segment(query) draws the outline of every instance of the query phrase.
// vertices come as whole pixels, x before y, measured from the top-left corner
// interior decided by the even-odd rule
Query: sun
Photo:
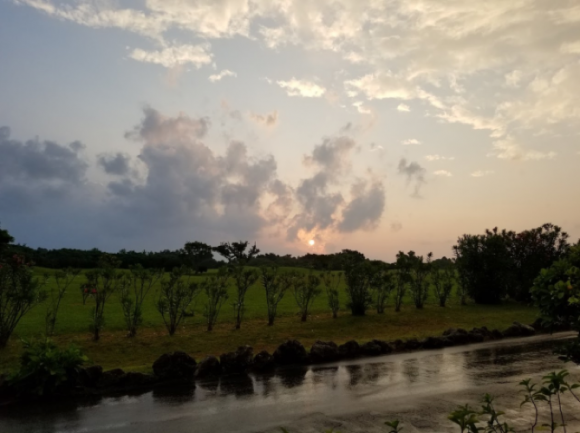
[[[308,241],[308,243],[310,246],[314,246],[315,242],[312,238],[311,240]]]

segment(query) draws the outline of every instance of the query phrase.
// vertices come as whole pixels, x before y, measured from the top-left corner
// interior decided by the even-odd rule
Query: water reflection
[[[281,384],[288,388],[293,388],[302,385],[305,379],[306,374],[308,371],[308,367],[297,367],[293,368],[290,368],[278,370],[275,375],[280,378]]]
[[[154,388],[152,394],[154,402],[167,405],[180,405],[189,401],[193,400],[195,393],[195,386],[181,387],[183,388],[164,387]]]
[[[233,376],[197,382],[197,388],[155,388],[152,393],[134,397],[127,396],[80,402],[60,402],[53,404],[35,404],[0,408],[0,432],[84,432],[131,433],[139,428],[142,433],[157,431],[186,432],[195,424],[196,431],[264,431],[293,417],[318,411],[331,414],[373,410],[391,402],[403,400],[411,405],[416,403],[415,398],[428,395],[434,398],[442,394],[470,390],[485,392],[486,385],[504,382],[516,384],[523,378],[562,368],[562,364],[552,353],[553,342],[515,341],[471,347],[458,347],[426,352],[400,354],[368,360],[358,360],[326,365],[281,369],[269,374]]]
[[[417,382],[419,378],[419,364],[417,358],[409,359],[402,362],[403,372],[404,375],[410,384]]]
[[[220,381],[220,390],[222,395],[235,395],[236,397],[240,397],[254,394],[254,385],[252,379],[247,375],[237,375],[235,376],[230,376],[222,377]]]

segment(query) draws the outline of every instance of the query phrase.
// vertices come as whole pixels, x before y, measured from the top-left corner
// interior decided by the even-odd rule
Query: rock
[[[479,333],[474,332],[470,332],[468,335],[471,343],[476,343],[483,342],[485,339],[483,335]]]
[[[351,359],[355,358],[359,356],[361,351],[360,346],[357,341],[351,340],[343,344],[338,347],[339,357],[345,359]]]
[[[320,363],[331,362],[335,361],[339,359],[339,354],[338,347],[335,343],[331,341],[327,342],[321,341],[316,341],[311,348],[310,353],[310,358],[313,363]]]
[[[471,341],[469,334],[465,330],[461,329],[450,328],[449,330],[445,331],[444,335],[446,335],[445,338],[450,341],[452,345],[462,345],[470,343]]]
[[[101,376],[97,384],[98,388],[115,388],[121,386],[123,379],[124,381],[125,373],[122,369],[118,368],[112,370],[104,371]]]
[[[279,346],[275,351],[273,355],[276,363],[280,365],[305,364],[308,360],[308,355],[304,347],[301,343],[296,340],[288,340]]]
[[[153,367],[154,374],[159,380],[176,382],[193,381],[196,369],[196,361],[190,356],[184,352],[180,351],[176,351],[177,352],[163,354],[154,362]]]
[[[522,324],[518,322],[514,322],[513,324],[502,333],[504,337],[530,336],[535,334],[535,329],[530,326]]]
[[[467,335],[467,331],[465,329],[459,328],[450,328],[443,332],[443,336],[458,335]]]
[[[266,372],[274,370],[276,365],[275,362],[274,357],[266,351],[260,351],[254,358],[252,365],[252,370],[259,372]]]
[[[119,386],[123,388],[131,389],[152,387],[151,386],[156,383],[156,379],[154,376],[136,372],[127,372],[124,376],[120,378]]]
[[[486,341],[491,339],[491,331],[489,331],[487,327],[483,326],[478,328],[476,327],[472,329],[471,333],[474,334],[478,334],[482,336],[485,342]]]
[[[381,349],[381,354],[388,354],[392,352],[393,352],[393,348],[386,341],[374,339],[371,342],[377,344]]]
[[[405,349],[404,342],[400,339],[399,339],[392,341],[390,344],[394,351],[401,351]]]
[[[80,369],[77,381],[78,385],[85,387],[92,388],[96,387],[103,373],[102,367],[98,365],[86,367]]]
[[[208,377],[217,376],[221,373],[221,366],[219,361],[216,356],[210,355],[205,358],[198,364],[197,371],[197,377],[202,378]]]
[[[445,346],[445,341],[442,339],[447,337],[428,337],[420,343],[424,349],[437,349],[441,348]]]
[[[498,340],[503,339],[503,335],[502,332],[496,329],[495,329],[490,332],[490,338],[494,340]]]
[[[223,373],[228,374],[244,374],[251,367],[253,360],[253,348],[247,345],[245,346],[241,346],[234,352],[225,353],[220,356],[220,362]]]
[[[382,350],[383,350],[381,346],[375,342],[374,341],[370,341],[370,342],[365,343],[360,347],[361,351],[361,353],[365,356],[379,356],[383,354]]]
[[[414,338],[406,340],[403,344],[404,350],[416,350],[420,348],[421,348],[421,343],[416,339]]]

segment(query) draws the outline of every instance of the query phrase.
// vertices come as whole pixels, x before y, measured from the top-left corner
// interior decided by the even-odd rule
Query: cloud
[[[358,175],[351,184],[350,200],[346,200],[343,196],[341,187],[348,182],[352,167],[352,151],[356,148],[356,143],[352,138],[344,136],[325,137],[320,145],[315,146],[310,155],[304,156],[304,165],[317,169],[312,176],[302,179],[296,189],[295,194],[298,207],[298,212],[291,219],[287,232],[287,239],[292,241],[301,237],[318,235],[322,232],[330,233],[335,232],[351,232],[359,229],[366,230],[373,230],[378,223],[385,207],[385,193],[383,183],[375,178],[368,172],[365,177]]]
[[[371,152],[377,151],[381,151],[384,150],[383,146],[375,144],[376,143],[371,143],[370,146]]]
[[[397,232],[401,230],[402,230],[403,227],[402,223],[398,222],[395,222],[391,223],[391,231],[393,232]]]
[[[142,62],[158,64],[167,68],[171,68],[182,65],[191,64],[197,68],[212,63],[212,55],[209,51],[209,45],[178,45],[164,48],[160,50],[147,51],[142,49],[135,49],[130,53],[130,57],[135,60]]]
[[[342,212],[342,221],[337,225],[338,231],[350,233],[361,229],[370,230],[375,229],[378,225],[385,208],[385,193],[383,184],[380,182],[375,182],[370,185],[365,181],[361,181],[354,184],[351,189],[351,200]]]
[[[448,160],[453,160],[456,158],[454,157],[447,157],[436,154],[432,155],[426,155],[425,158],[426,159],[429,161]]]
[[[412,162],[408,163],[406,159],[402,158],[398,165],[398,173],[407,177],[407,184],[414,183],[414,189],[412,197],[419,198],[421,197],[420,192],[421,187],[426,183],[424,176],[427,171],[416,162]]]
[[[471,176],[474,177],[481,177],[490,175],[494,173],[494,171],[488,170],[478,170],[476,171],[471,173]]]
[[[433,172],[433,174],[437,176],[450,177],[452,177],[453,176],[451,172],[444,170],[438,170]]]
[[[275,110],[271,113],[270,113],[263,115],[254,113],[250,113],[249,115],[251,119],[257,123],[261,124],[265,126],[274,126],[277,124],[278,120],[278,114],[277,110]]]
[[[126,154],[120,152],[115,154],[102,154],[98,155],[97,159],[98,165],[100,165],[106,173],[116,175],[123,176],[129,174],[130,168],[130,156]]]
[[[21,242],[41,243],[44,247],[63,246],[80,247],[158,249],[160,244],[176,248],[192,235],[209,242],[230,238],[250,239],[285,232],[286,238],[294,241],[307,231],[335,233],[375,229],[385,208],[384,185],[367,172],[363,175],[353,173],[351,163],[356,143],[352,138],[341,136],[324,138],[303,160],[314,172],[293,187],[278,177],[276,160],[272,155],[254,156],[244,142],[230,139],[224,151],[218,152],[207,144],[211,121],[206,117],[192,117],[182,113],[169,117],[151,107],[144,107],[141,121],[124,135],[141,146],[136,160],[121,152],[97,155],[96,165],[114,176],[104,183],[91,180],[89,165],[83,158],[83,145],[78,142],[64,145],[48,141],[30,140],[26,142],[11,139],[9,128],[0,128],[0,215]],[[134,164],[139,164],[139,176],[135,175]],[[342,193],[350,187],[350,197]]]
[[[215,82],[219,81],[225,77],[237,77],[236,73],[227,69],[223,69],[220,73],[216,74],[213,74],[208,77],[209,82]]]
[[[410,112],[411,110],[409,106],[405,104],[402,103],[397,106],[397,110],[401,112]]]
[[[276,82],[280,87],[284,89],[289,96],[297,96],[315,98],[323,96],[326,91],[325,88],[314,83],[306,80],[298,80],[294,78],[288,81],[278,81]]]
[[[420,145],[421,143],[419,140],[415,139],[406,139],[402,141],[401,144],[406,145]]]
[[[503,139],[497,140],[493,143],[493,151],[487,156],[495,156],[500,159],[517,160],[525,161],[528,160],[532,160],[553,159],[556,155],[556,153],[552,151],[548,152],[543,152],[535,150],[526,149],[522,146],[514,139],[509,136]]]

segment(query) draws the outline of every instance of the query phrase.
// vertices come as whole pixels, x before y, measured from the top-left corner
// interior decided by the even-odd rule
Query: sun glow
[[[310,246],[314,246],[315,242],[312,238],[311,240],[308,241],[308,243]]]

